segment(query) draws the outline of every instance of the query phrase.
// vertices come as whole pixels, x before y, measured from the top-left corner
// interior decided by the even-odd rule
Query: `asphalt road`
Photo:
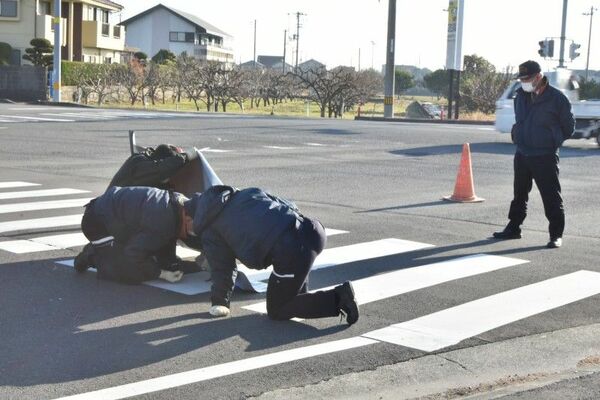
[[[8,207],[0,212],[0,398],[17,399],[57,398],[111,388],[115,391],[97,393],[97,398],[121,398],[139,393],[139,398],[238,399],[287,388],[301,387],[349,374],[442,353],[600,322],[597,276],[600,271],[600,235],[598,203],[600,196],[600,150],[593,141],[569,140],[561,151],[561,180],[568,218],[563,249],[546,250],[547,224],[537,188],[533,190],[522,240],[501,242],[489,239],[492,232],[504,226],[512,191],[512,156],[514,149],[508,137],[488,127],[238,116],[155,113],[0,104],[0,210],[9,205],[91,197],[101,194],[114,173],[129,154],[127,130],[136,130],[139,144],[154,145],[163,142],[200,148],[224,183],[239,187],[259,186],[295,201],[306,215],[318,217],[326,227],[348,232],[328,237],[327,249],[369,243],[348,261],[311,273],[311,288],[320,288],[349,280],[370,282],[375,276],[389,277],[391,292],[409,279],[399,273],[426,270],[429,264],[463,262],[465,256],[484,254],[519,263],[472,272],[468,276],[446,279],[441,269],[415,280],[428,281],[434,276],[441,281],[363,303],[359,322],[349,328],[335,318],[305,321],[275,322],[242,307],[264,301],[264,295],[235,291],[231,318],[213,320],[207,312],[210,300],[207,293],[190,296],[149,286],[126,286],[97,280],[92,272],[81,275],[55,262],[73,258],[81,247],[18,253],[2,250],[1,243],[80,232],[75,225],[44,227],[43,222],[21,229],[12,222],[81,214],[81,207],[16,211]],[[444,328],[457,335],[457,344],[430,350],[372,338],[374,331],[457,307],[459,318],[451,318]],[[486,199],[483,203],[461,204],[439,200],[453,191],[462,146],[470,142],[476,194]],[[461,336],[459,330],[500,314],[494,306],[477,301],[508,293],[513,309],[505,322],[489,322],[493,328]],[[373,242],[391,238],[430,246],[362,260],[361,256],[377,247]],[[542,302],[530,296],[529,287],[556,278],[558,284],[542,291],[542,299],[558,299],[558,303],[517,318],[518,311]],[[61,188],[88,191],[75,194],[11,198],[3,193]],[[564,277],[579,271],[591,271],[589,275],[575,275],[571,289],[557,290],[568,286]],[[2,187],[6,182],[32,182],[40,186]],[[473,302],[485,308],[462,313],[462,305]],[[450,326],[468,313],[464,326]]]

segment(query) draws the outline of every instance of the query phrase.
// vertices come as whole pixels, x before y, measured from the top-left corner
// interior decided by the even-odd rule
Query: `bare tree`
[[[145,67],[138,59],[134,58],[125,65],[119,65],[116,71],[116,80],[120,85],[124,87],[128,94],[130,99],[130,104],[133,105],[140,99],[143,101],[144,90],[146,86],[146,76]]]
[[[178,83],[189,99],[193,101],[197,111],[199,111],[199,101],[201,101],[204,89],[202,75],[202,66],[195,58],[191,57],[184,53],[182,53],[177,59],[176,67],[178,80]]]

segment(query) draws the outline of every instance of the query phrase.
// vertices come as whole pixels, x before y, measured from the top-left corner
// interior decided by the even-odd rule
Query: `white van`
[[[552,72],[545,73],[551,85],[558,88],[568,97],[572,104],[573,112],[576,119],[576,126],[573,138],[595,138],[600,146],[600,101],[579,101],[578,92],[579,86],[570,70],[562,68]],[[495,127],[499,132],[510,133],[513,125],[515,123],[514,106],[513,100],[516,95],[516,91],[520,86],[520,82],[515,80],[511,82],[507,88],[496,102],[496,116]]]

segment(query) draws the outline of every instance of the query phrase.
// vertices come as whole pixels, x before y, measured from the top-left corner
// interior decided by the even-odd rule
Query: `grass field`
[[[228,103],[227,108],[227,113],[242,113],[252,115],[269,115],[320,118],[320,111],[317,103],[308,101],[296,100],[288,101],[277,104],[264,106],[262,102],[260,106],[251,107],[249,101],[245,101],[243,110],[236,103]],[[169,98],[164,104],[160,101],[156,101],[154,105],[149,102],[145,105],[139,102],[132,106],[129,102],[110,102],[103,104],[103,107],[118,108],[130,108],[152,110],[196,112],[196,107],[192,101],[185,100],[174,104]],[[400,96],[400,98],[394,97],[394,117],[404,118],[407,106],[414,101],[427,102],[446,106],[446,99],[427,96]],[[377,99],[360,107],[360,115],[365,116],[383,117],[384,108],[383,99]],[[488,120],[494,120],[494,115],[479,113],[462,113],[459,119]],[[343,119],[353,119],[358,113],[358,106],[343,115]],[[207,112],[205,103],[199,102],[200,112]]]

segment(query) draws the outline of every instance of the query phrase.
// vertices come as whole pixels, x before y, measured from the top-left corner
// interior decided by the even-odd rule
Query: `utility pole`
[[[565,68],[564,61],[565,40],[566,34],[566,24],[567,12],[568,0],[563,0],[562,24],[561,31],[560,44],[560,48],[559,63],[558,68]]]
[[[587,56],[585,74],[585,78],[587,82],[588,77],[589,61],[590,55],[591,41],[592,29],[592,25],[594,13],[597,9],[592,6],[590,8],[590,12],[588,13],[584,13],[582,14],[586,16],[590,15],[589,32],[588,43]]]
[[[54,0],[54,16],[53,20],[54,30],[54,37],[53,72],[53,99],[56,103],[61,101],[61,39],[62,35],[61,28],[61,6],[62,2]]]
[[[299,11],[295,13],[296,15],[297,22],[295,39],[296,41],[296,51],[295,70],[296,74],[298,71],[298,64],[299,44],[299,33],[301,25],[300,24],[300,17],[307,15]]]
[[[360,71],[361,67],[361,50],[359,46],[358,53],[358,71]]]
[[[257,21],[255,18],[254,23],[254,44],[253,61],[253,66],[255,69],[256,65],[256,33]]]
[[[384,81],[384,118],[393,118],[394,112],[394,106],[393,101],[394,97],[395,65],[394,53],[395,47],[395,36],[396,14],[396,0],[389,0],[388,11],[388,24],[387,31],[386,54],[385,83]]]
[[[285,75],[286,69],[286,53],[287,35],[287,30],[284,30],[284,34],[283,51],[283,56],[282,71]]]
[[[372,39],[371,41],[371,45],[372,49],[371,54],[371,69],[375,68],[374,67],[374,49],[375,43]]]

